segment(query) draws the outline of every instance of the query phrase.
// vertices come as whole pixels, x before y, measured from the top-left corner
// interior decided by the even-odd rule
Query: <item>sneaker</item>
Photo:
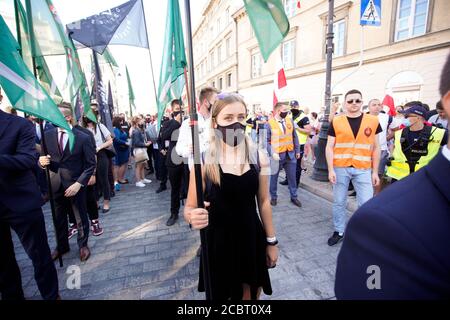
[[[115,189],[116,191],[120,191],[121,189],[121,185],[118,183],[115,184]]]
[[[76,225],[74,224],[70,224],[68,232],[68,239],[70,239],[79,232],[78,231],[78,230]]]
[[[302,207],[302,205],[300,201],[296,198],[293,198],[292,200],[291,198],[291,202],[298,207]]]
[[[332,236],[328,239],[328,244],[329,246],[333,246],[335,245],[343,239],[344,235],[340,236],[338,232],[335,231]]]
[[[288,181],[286,178],[285,180],[278,183],[281,185],[287,186],[288,185]]]
[[[140,187],[141,188],[147,186],[141,181],[140,181],[136,183],[136,187]]]
[[[103,234],[103,229],[100,227],[99,222],[98,220],[92,220],[91,223],[91,227],[94,236],[101,236],[99,235]]]
[[[148,179],[144,179],[140,181],[146,184],[148,184],[152,182],[152,180]]]
[[[271,199],[270,203],[272,206],[276,206],[277,204],[277,199]]]

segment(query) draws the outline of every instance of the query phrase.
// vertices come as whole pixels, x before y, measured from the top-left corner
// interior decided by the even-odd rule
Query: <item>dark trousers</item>
[[[41,208],[36,209],[30,212],[22,213],[15,213],[4,207],[0,203],[0,251],[1,255],[0,262],[0,291],[3,300],[20,300],[24,299],[20,271],[15,258],[14,247],[11,236],[10,227],[16,232],[27,254],[32,261],[34,269],[34,275],[38,288],[43,299],[50,300],[55,300],[58,295],[58,281],[56,269],[52,260],[47,238],[44,219]]]
[[[78,238],[77,240],[79,248],[86,247],[88,243],[89,229],[89,223],[86,204],[86,188],[82,187],[77,194],[73,197],[68,198],[64,196],[64,188],[60,187],[58,191],[55,194],[55,201],[56,217],[55,226],[57,230],[58,246],[59,253],[68,251],[70,248],[68,238],[68,214],[72,211],[77,225],[78,233]]]
[[[147,147],[147,152],[149,160],[147,162],[148,168],[150,172],[154,172],[155,170],[153,164],[152,157],[153,159],[153,150],[154,150],[152,145],[151,145]]]
[[[98,189],[96,190],[102,194],[104,200],[110,200],[111,196],[111,192],[109,180],[109,159],[106,154],[106,152],[101,150],[101,151],[97,153],[97,167],[96,178]]]
[[[95,185],[91,185],[93,186],[87,186],[86,189],[86,203],[89,220],[97,220],[99,217],[97,201],[97,195]],[[69,220],[70,224],[75,224],[76,226],[76,221],[75,216],[72,210],[70,210],[68,214],[69,216]]]
[[[297,159],[296,172],[296,183],[298,188],[299,186],[302,170],[302,165],[301,167],[302,161],[302,160],[304,153],[304,149],[305,145],[300,145],[300,157],[301,158]]]
[[[114,181],[113,164],[112,158],[108,158],[109,163],[108,164],[108,179],[111,195],[115,190]]]
[[[184,169],[184,173],[183,182],[182,186],[181,199],[187,199],[189,185],[190,175],[189,165],[187,164],[185,164],[183,165]]]
[[[160,176],[161,176],[160,172],[159,155],[159,150],[152,147],[152,154],[154,165],[155,176],[157,180],[160,180]]]
[[[171,215],[178,215],[180,207],[180,195],[182,191],[182,185],[184,177],[184,165],[179,165],[174,167],[167,167],[168,174],[171,186]]]
[[[166,187],[167,182],[168,178],[168,172],[166,164],[166,156],[164,156],[159,152],[158,151],[159,161],[160,180],[160,184],[162,187]]]

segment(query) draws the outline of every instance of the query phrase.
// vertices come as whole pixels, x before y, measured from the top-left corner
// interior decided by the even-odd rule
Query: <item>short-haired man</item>
[[[95,170],[96,165],[95,150],[88,135],[78,130],[72,130],[75,137],[73,149],[71,150],[69,144],[68,134],[63,128],[56,128],[45,133],[47,144],[48,154],[39,158],[39,162],[42,167],[48,166],[52,173],[51,175],[52,187],[55,193],[56,218],[55,225],[57,229],[58,243],[58,247],[52,254],[52,258],[55,260],[66,253],[70,250],[68,239],[68,222],[67,215],[71,208],[77,221],[78,233],[78,241],[80,260],[85,262],[90,256],[90,251],[88,247],[89,226],[89,222],[86,205],[86,187]],[[73,115],[72,110],[63,107],[59,109],[72,129],[73,126]]]
[[[380,183],[378,174],[380,154],[380,148],[378,134],[382,132],[377,116],[361,113],[362,95],[359,90],[351,90],[345,95],[344,108],[345,113],[334,117],[329,128],[326,149],[326,157],[328,165],[329,179],[333,186],[333,213],[334,233],[328,240],[328,245],[332,246],[336,244],[343,238],[346,224],[346,208],[348,187],[351,180],[356,192],[359,207],[373,197],[373,187]]]
[[[440,100],[436,105],[436,108],[437,114],[430,117],[428,120],[431,124],[440,128],[447,129],[448,127],[448,117],[445,112],[441,102]]]
[[[348,224],[347,234],[337,260],[335,291],[337,299],[412,300],[450,300],[450,252],[448,246],[450,242],[450,168],[450,141],[426,167],[394,184],[354,213]],[[446,114],[450,116],[450,55],[447,60],[442,72],[440,85],[441,101]]]
[[[301,202],[298,200],[296,178],[296,167],[297,161],[300,157],[300,150],[298,137],[293,120],[287,117],[290,109],[289,105],[284,103],[277,103],[274,107],[273,111],[274,117],[269,120],[267,127],[267,148],[269,156],[273,159],[271,166],[273,171],[270,180],[270,184],[271,206],[277,205],[277,190],[279,171],[282,167],[285,170],[290,194],[291,202],[298,207],[302,206]]]

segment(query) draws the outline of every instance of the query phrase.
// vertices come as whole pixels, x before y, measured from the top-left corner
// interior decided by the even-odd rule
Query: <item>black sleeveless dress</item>
[[[259,173],[255,166],[251,164],[250,169],[241,176],[225,173],[220,168],[221,180],[221,186],[208,184],[212,187],[206,189],[205,200],[211,203],[209,210],[209,225],[206,230],[206,235],[208,246],[208,256],[211,279],[211,291],[213,300],[241,300],[243,295],[243,283],[251,286],[252,299],[256,299],[257,288],[262,287],[265,294],[270,295],[272,291],[266,260],[266,236],[257,209],[256,197],[259,186]],[[200,261],[199,284],[197,289],[201,292],[205,291],[204,285],[202,261]]]

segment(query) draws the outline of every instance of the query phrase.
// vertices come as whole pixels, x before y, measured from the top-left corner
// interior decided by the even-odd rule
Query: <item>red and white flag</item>
[[[274,83],[273,102],[273,106],[274,106],[281,100],[282,100],[287,87],[287,83],[285,74],[282,62],[281,63],[281,58],[278,54],[277,57],[277,61],[276,68],[274,76]]]
[[[384,98],[382,104],[383,106],[387,106],[389,109],[388,114],[392,116],[395,116],[396,114],[396,112],[394,100],[391,96],[387,94]]]

